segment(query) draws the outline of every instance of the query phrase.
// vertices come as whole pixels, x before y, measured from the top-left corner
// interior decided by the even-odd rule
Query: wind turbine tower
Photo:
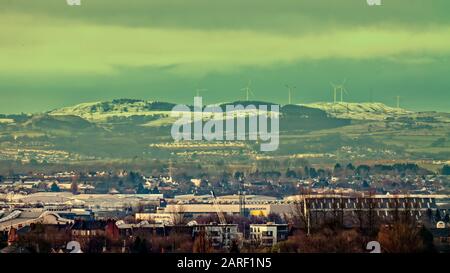
[[[251,85],[251,81],[250,79],[246,87],[242,88],[241,91],[245,91],[246,93],[246,101],[249,101],[250,94],[251,95],[255,96],[254,95],[253,91],[252,93]]]
[[[337,86],[334,84],[330,82],[330,83],[333,88],[334,94],[334,98],[333,103],[336,103],[337,95]]]
[[[333,83],[330,83],[333,88],[334,94],[334,103],[338,102],[337,101],[337,93],[340,92],[340,102],[342,103],[343,101],[344,93],[347,94],[348,94],[348,92],[345,87],[346,79],[341,83],[342,84],[337,85]]]
[[[396,97],[397,101],[397,109],[400,109],[400,98],[402,97],[398,96]]]
[[[288,103],[289,105],[292,104],[292,93],[293,89],[297,89],[296,88],[295,86],[292,87],[286,84],[286,86],[288,90]]]

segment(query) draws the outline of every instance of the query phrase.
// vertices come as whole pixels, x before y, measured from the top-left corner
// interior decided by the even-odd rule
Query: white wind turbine
[[[289,105],[292,104],[292,91],[297,88],[294,86],[290,86],[287,84],[285,85],[288,90],[288,103]]]
[[[345,87],[346,79],[344,79],[344,81],[340,84],[338,85],[331,82],[330,83],[333,88],[334,94],[334,103],[338,102],[337,101],[337,93],[340,92],[340,102],[342,103],[343,101],[344,93],[347,94],[348,94],[348,92]]]
[[[333,102],[336,103],[337,97],[337,89],[338,91],[337,85],[333,84],[335,83],[330,82],[331,86],[333,87],[334,97]]]
[[[249,100],[250,95],[255,96],[251,88],[251,83],[252,83],[250,79],[246,87],[242,88],[241,91],[245,91],[246,93],[246,101],[250,101]]]

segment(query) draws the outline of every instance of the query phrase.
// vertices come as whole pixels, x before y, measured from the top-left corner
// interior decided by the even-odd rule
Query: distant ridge
[[[176,104],[168,102],[155,101],[132,99],[118,99],[110,101],[82,103],[77,105],[58,109],[48,112],[49,115],[60,116],[77,116],[92,121],[105,121],[111,117],[151,116],[161,114],[168,114]],[[344,119],[365,120],[383,120],[392,117],[396,117],[408,115],[414,112],[399,108],[390,107],[382,103],[369,103],[339,102],[335,103],[321,102],[315,103],[292,105],[285,105],[281,107],[281,111],[289,109],[290,106],[306,107],[302,110],[311,109],[316,109],[324,112],[331,117]],[[235,105],[240,104],[244,106],[251,104],[256,106],[263,105],[270,105],[270,102],[258,101],[234,101],[236,102],[218,103],[216,105],[224,109],[226,105]]]
[[[88,120],[95,121],[105,120],[110,117],[127,117],[139,115],[154,115],[160,112],[169,112],[176,104],[165,102],[130,99],[117,99],[112,101],[102,102],[97,102],[83,103],[73,106],[57,109],[49,112],[50,115],[65,115],[78,116]]]
[[[383,120],[390,117],[395,117],[407,115],[415,113],[401,108],[396,108],[388,106],[382,103],[377,102],[371,103],[365,102],[361,103],[347,102],[338,102],[334,103],[324,102],[317,102],[319,103],[302,104],[300,105],[312,108],[320,109],[326,112],[330,115],[337,118],[349,119],[364,120]]]

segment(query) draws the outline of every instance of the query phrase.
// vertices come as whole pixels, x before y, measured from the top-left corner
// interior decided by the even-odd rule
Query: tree
[[[203,230],[199,232],[196,237],[193,246],[193,253],[211,253],[213,249],[210,241],[207,237],[206,232]]]
[[[310,223],[310,214],[309,210],[311,207],[312,200],[309,197],[309,193],[310,195],[309,189],[301,189],[300,192],[299,196],[299,200],[295,201],[292,207],[291,216],[291,220],[294,226],[298,228],[302,228],[306,231],[308,230]]]
[[[78,185],[76,181],[73,181],[71,185],[71,189],[70,187],[72,194],[74,194],[74,195],[78,193]]]
[[[424,247],[423,251],[428,252],[436,252],[436,249],[434,245],[433,234],[424,226],[423,225],[420,229],[420,233],[419,233],[422,238],[424,246]]]
[[[51,191],[54,192],[60,192],[60,188],[59,187],[56,183],[55,181],[51,186]]]
[[[148,194],[149,192],[149,190],[145,188],[144,187],[142,183],[139,183],[136,189],[136,193],[139,194]]]
[[[239,171],[236,171],[234,174],[234,179],[239,181],[240,180],[244,178],[244,173]]]
[[[360,177],[364,177],[368,175],[370,171],[370,167],[366,165],[361,165],[356,168],[356,172]]]
[[[384,252],[391,253],[411,253],[422,252],[424,249],[424,245],[422,237],[418,228],[409,224],[405,222],[398,222],[390,226],[383,226],[379,231],[377,240],[381,245]]]
[[[430,222],[431,222],[433,217],[433,213],[431,208],[428,208],[426,212],[427,217]]]
[[[442,171],[442,175],[450,175],[450,165],[445,165],[444,167],[443,165]]]
[[[352,163],[349,163],[346,167],[346,169],[350,171],[354,171],[355,169],[355,168]]]
[[[342,172],[342,168],[341,164],[337,163],[336,163],[333,170],[333,175],[336,176],[340,176]]]
[[[377,241],[381,244],[383,251],[389,253],[414,253],[426,251],[430,249],[429,237],[419,226],[415,217],[411,214],[413,206],[410,206],[408,200],[404,200],[406,207],[402,209],[401,202],[397,199],[395,199],[393,204],[389,206],[394,208],[393,222],[389,225],[382,226],[378,234]]]
[[[170,208],[170,212],[172,216],[172,221],[174,225],[185,225],[187,222],[187,220],[185,216],[185,207],[181,204],[177,205],[173,205],[171,209]]]
[[[157,186],[155,186],[151,192],[153,194],[160,194],[160,192]]]
[[[363,237],[355,230],[348,230],[340,229],[336,230],[327,228],[326,227],[315,233],[308,236],[304,233],[298,233],[293,236],[290,236],[288,240],[279,243],[278,247],[281,253],[357,253],[366,252],[363,248]]]
[[[267,216],[269,222],[273,222],[277,224],[283,224],[283,221],[280,215],[276,213],[271,213]]]
[[[104,247],[106,242],[106,238],[102,236],[96,236],[90,238],[87,244],[87,253],[102,253]]]
[[[235,240],[233,240],[230,248],[230,253],[240,253],[240,250],[238,242]]]
[[[441,214],[439,209],[437,209],[435,213],[435,221],[437,222],[442,220]]]
[[[297,175],[295,171],[291,170],[288,168],[286,172],[286,175],[284,175],[288,178],[297,178]]]
[[[310,173],[310,170],[307,165],[306,167],[305,165],[304,170],[304,174],[305,178],[309,177]]]
[[[138,253],[142,254],[149,253],[148,247],[147,244],[148,244],[146,239],[142,239],[138,236],[135,240],[131,248],[132,253]]]
[[[449,223],[450,221],[450,217],[448,213],[446,213],[443,220],[445,223]]]

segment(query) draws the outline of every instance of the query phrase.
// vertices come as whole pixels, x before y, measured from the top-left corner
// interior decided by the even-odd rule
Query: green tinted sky
[[[383,0],[382,7],[369,7],[364,0],[122,0],[82,0],[81,7],[69,7],[64,0],[0,0],[0,113],[29,112],[44,111],[81,102],[122,98],[137,98],[190,103],[197,87],[208,88],[204,96],[207,103],[235,100],[245,98],[241,89],[251,78],[256,99],[285,103],[287,99],[286,83],[297,86],[293,99],[297,103],[332,100],[330,81],[337,82],[347,77],[348,101],[368,101],[372,99],[394,105],[396,95],[402,96],[402,105],[408,109],[450,111],[450,0]]]

